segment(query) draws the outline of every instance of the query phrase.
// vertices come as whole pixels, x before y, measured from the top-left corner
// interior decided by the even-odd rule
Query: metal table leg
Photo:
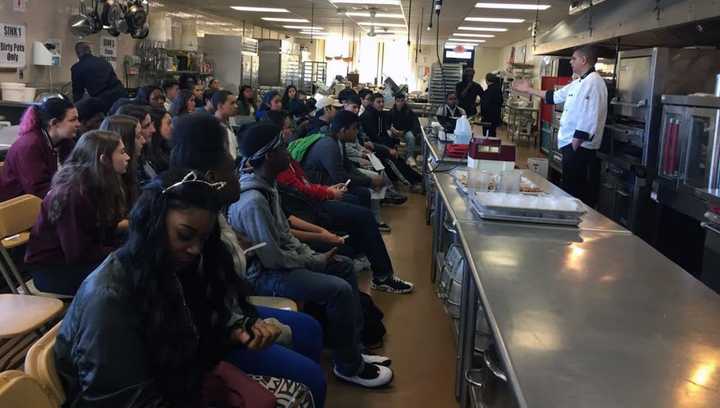
[[[432,220],[432,252],[431,275],[431,282],[435,282],[437,275],[437,254],[443,246],[444,236],[443,224],[444,222],[445,210],[442,199],[439,193],[436,192],[434,199],[434,208]]]
[[[460,322],[460,330],[456,376],[456,395],[459,399],[461,408],[465,408],[469,406],[470,402],[469,390],[465,380],[465,375],[472,367],[477,314],[478,310],[477,305],[477,288],[468,262],[465,262],[462,291]]]

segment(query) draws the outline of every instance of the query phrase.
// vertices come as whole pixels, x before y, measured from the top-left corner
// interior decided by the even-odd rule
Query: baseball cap
[[[327,106],[341,107],[343,106],[337,99],[329,97],[325,97],[321,99],[316,103],[316,110],[319,111],[320,109],[324,109]]]

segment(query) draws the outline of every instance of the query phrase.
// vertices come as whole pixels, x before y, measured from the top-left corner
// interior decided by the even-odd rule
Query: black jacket
[[[477,114],[476,102],[477,98],[482,95],[483,89],[478,83],[473,81],[471,82],[460,82],[456,84],[456,94],[458,98],[458,105],[464,109],[469,117]]]
[[[503,96],[501,86],[499,83],[490,83],[487,90],[484,91],[481,95],[481,102],[480,104],[483,121],[499,124],[501,121],[501,110],[503,103]]]
[[[185,350],[207,350],[207,341],[215,336],[204,336],[211,316],[206,316],[208,301],[204,300],[206,279],[192,276],[175,279],[176,284],[164,285],[159,293],[170,299],[179,294],[188,312],[170,316],[166,314],[159,315],[167,322],[167,339],[158,339],[158,343],[173,344],[173,348],[152,348],[147,337],[149,315],[142,312],[141,299],[125,265],[116,252],[110,255],[81,285],[62,323],[54,348],[56,370],[67,397],[66,407],[156,407],[179,406],[162,391],[162,384],[174,386],[176,391],[193,394],[189,388],[182,389],[188,382],[178,383],[173,380],[189,376],[178,368],[154,369],[150,361],[163,353],[171,361],[178,362],[179,367],[195,367],[200,378],[208,362],[201,360],[197,354],[190,354],[188,359],[177,357],[179,353],[173,353],[179,345]],[[229,319],[217,319],[214,330],[227,334],[235,327],[249,328],[256,320],[254,309],[243,302],[243,310],[251,312],[245,315],[235,313],[236,308],[229,305]],[[196,323],[196,332],[173,330],[188,327],[177,322],[188,322],[191,317]],[[218,354],[224,354],[228,345],[212,343]],[[185,406],[193,406],[189,400]]]
[[[104,94],[113,93],[119,89],[123,89],[123,85],[116,75],[111,65],[104,59],[91,55],[83,55],[78,62],[71,67],[71,76],[74,101],[80,101],[86,89],[90,97],[97,97],[103,99]]]
[[[390,115],[385,112],[380,112],[370,105],[360,117],[362,127],[364,132],[371,142],[384,145],[390,147],[394,147],[398,142],[397,140],[390,137],[387,132],[391,124]]]
[[[326,185],[328,186],[343,183],[350,179],[353,186],[362,187],[370,187],[372,183],[370,178],[357,170],[353,164],[347,158],[345,152],[345,146],[336,139],[330,136],[324,136],[314,143],[308,150],[303,159],[301,164],[305,172],[307,177],[312,183]]]
[[[391,123],[394,128],[405,132],[410,131],[418,135],[419,123],[418,118],[414,111],[406,105],[401,110],[397,110],[395,107],[390,111]]]

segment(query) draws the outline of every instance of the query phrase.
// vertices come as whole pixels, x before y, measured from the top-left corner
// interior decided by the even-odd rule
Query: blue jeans
[[[415,136],[412,131],[408,131],[402,136],[406,144],[406,158],[415,158],[417,149],[417,144]]]
[[[255,351],[244,348],[236,348],[229,353],[226,360],[249,374],[277,377],[292,380],[306,385],[311,391],[317,408],[322,408],[325,401],[327,385],[323,371],[319,364],[323,346],[322,341],[322,330],[319,323],[314,319],[306,314],[265,307],[258,306],[257,309],[261,318],[274,318],[292,328],[293,345],[292,349],[277,345],[273,345],[266,349],[259,351]]]
[[[347,244],[366,255],[371,265],[373,272],[373,277],[382,280],[393,275],[393,267],[383,239],[379,231],[376,220],[372,212],[366,208],[339,201],[325,201],[321,204],[322,208],[332,219],[332,224],[327,226],[332,230],[339,230],[348,232],[350,236]]]
[[[363,327],[363,316],[358,291],[357,278],[353,270],[352,262],[343,261],[329,264],[323,272],[315,272],[305,269],[277,270],[264,270],[252,282],[258,295],[287,297],[297,301],[318,303],[326,306],[328,337],[333,344],[328,345],[334,349],[335,368],[343,375],[354,376],[361,370],[363,364],[360,340]]]

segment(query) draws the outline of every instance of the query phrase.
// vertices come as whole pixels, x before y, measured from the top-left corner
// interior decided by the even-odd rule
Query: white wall
[[[495,71],[499,69],[500,57],[502,49],[490,47],[479,47],[475,49],[474,67],[475,73],[474,81],[479,83],[483,82],[487,73]]]
[[[25,24],[27,30],[26,43],[26,59],[27,65],[23,72],[22,81],[15,70],[0,69],[0,82],[25,82],[31,86],[44,88],[48,86],[48,67],[32,67],[32,45],[34,41],[45,41],[49,39],[58,39],[62,41],[62,58],[60,66],[52,67],[53,79],[56,88],[70,81],[70,68],[77,60],[74,51],[74,45],[77,40],[70,32],[68,22],[70,16],[77,13],[78,0],[29,0],[26,13],[14,12],[11,1],[3,0],[0,4],[0,22],[8,24]],[[134,53],[136,40],[132,39],[129,35],[122,35],[118,38],[117,75],[124,82],[122,65],[124,56]],[[85,39],[95,47],[99,46],[100,34],[96,34]]]

